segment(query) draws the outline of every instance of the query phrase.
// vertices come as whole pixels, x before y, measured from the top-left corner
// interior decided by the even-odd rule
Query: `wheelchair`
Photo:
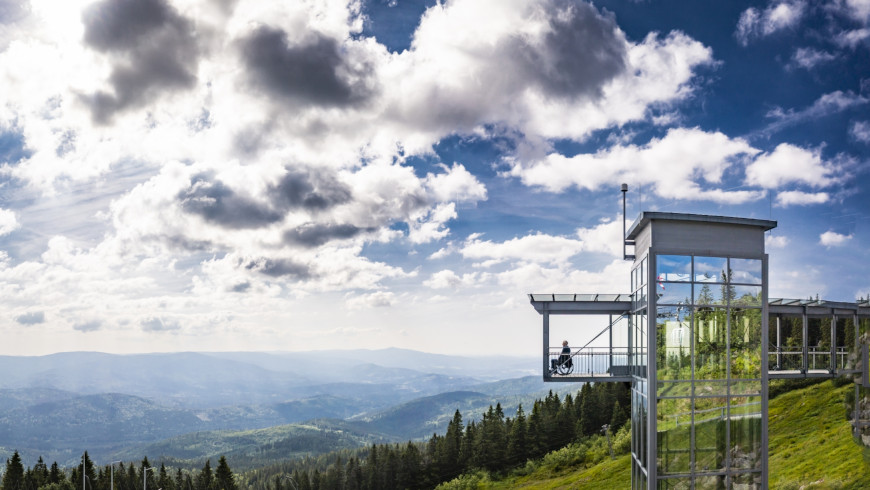
[[[550,375],[556,374],[561,375],[567,375],[572,373],[574,368],[571,356],[565,355],[560,355],[558,359],[552,359],[551,364]]]

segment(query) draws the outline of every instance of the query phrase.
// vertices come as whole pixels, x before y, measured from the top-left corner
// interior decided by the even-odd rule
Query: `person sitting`
[[[557,359],[551,359],[551,367],[550,374],[556,372],[559,366],[568,367],[572,366],[571,355],[571,351],[567,340],[562,341],[562,348],[561,353]]]

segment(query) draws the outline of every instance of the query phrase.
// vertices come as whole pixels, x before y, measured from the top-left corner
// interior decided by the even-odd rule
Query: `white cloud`
[[[849,132],[852,137],[856,140],[861,142],[870,144],[870,121],[855,121],[851,126]]]
[[[866,24],[870,19],[870,0],[844,0],[843,5],[851,17],[855,20]]]
[[[854,49],[866,40],[870,38],[870,28],[863,28],[844,31],[836,35],[835,42],[840,46]]]
[[[348,297],[345,302],[348,307],[352,309],[358,309],[382,307],[389,307],[394,305],[398,299],[393,292],[385,291],[377,291],[372,293],[361,295]]]
[[[461,164],[454,163],[452,167],[441,166],[447,172],[436,175],[429,173],[426,178],[426,185],[436,202],[459,201],[470,201],[474,202],[487,199],[486,187]]]
[[[806,3],[801,0],[772,2],[763,12],[755,8],[749,8],[741,14],[735,35],[740,43],[745,46],[753,39],[765,37],[783,29],[795,27],[801,19],[807,7]]]
[[[791,61],[790,66],[803,68],[809,70],[819,65],[831,62],[837,59],[837,55],[832,53],[812,48],[798,48],[793,55]]]
[[[499,262],[517,260],[552,264],[564,263],[584,249],[583,241],[569,238],[538,233],[533,235],[515,238],[502,242],[495,242],[487,240],[482,240],[475,236],[470,237],[464,244],[460,250],[461,255],[466,258],[478,260],[489,259]]]
[[[820,149],[809,150],[786,143],[777,145],[773,152],[762,154],[746,167],[746,180],[748,184],[769,189],[775,189],[785,184],[794,183],[804,184],[817,188],[825,187],[838,182],[841,177],[837,174],[841,171],[835,163],[822,161]],[[791,194],[792,198],[798,194]]]
[[[698,200],[710,200],[723,203],[740,203],[760,199],[765,193],[756,191],[730,191],[699,185],[700,180],[712,185],[721,182],[724,171],[739,161],[760,152],[741,139],[732,139],[719,132],[710,133],[697,129],[672,129],[661,139],[654,139],[644,146],[633,145],[612,147],[593,154],[580,154],[569,158],[559,154],[550,154],[544,160],[529,162],[514,162],[509,174],[520,178],[527,185],[540,186],[552,192],[559,192],[573,185],[582,189],[596,190],[605,185],[611,185],[615,182],[630,182],[645,185],[651,184],[656,194],[665,199]]]
[[[445,269],[432,274],[429,279],[425,280],[423,284],[428,287],[434,289],[455,289],[461,287],[471,287],[476,285],[482,279],[486,279],[489,275],[477,272],[458,275],[454,271]]]
[[[0,236],[6,235],[13,232],[20,227],[16,217],[16,213],[10,210],[0,208]]]
[[[827,248],[841,246],[853,238],[853,235],[844,235],[830,230],[821,234],[819,243],[824,246],[829,247]]]
[[[803,205],[822,204],[830,200],[829,194],[825,192],[811,193],[800,191],[785,191],[777,193],[776,205],[780,207],[786,207],[794,205]]]
[[[776,108],[768,112],[767,116],[776,120],[765,128],[764,132],[769,134],[785,127],[809,121],[815,123],[817,119],[834,114],[862,105],[867,104],[870,100],[866,97],[849,92],[836,91],[824,94],[810,106],[802,110],[784,110],[780,108]]]
[[[785,248],[790,242],[787,236],[783,235],[775,235],[769,234],[765,236],[765,246],[768,248]]]

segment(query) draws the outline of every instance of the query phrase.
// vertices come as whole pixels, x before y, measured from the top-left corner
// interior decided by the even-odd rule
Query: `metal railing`
[[[803,370],[803,354],[801,346],[789,346],[777,348],[772,343],[769,348],[769,371],[776,371]],[[832,370],[830,347],[809,346],[807,352],[807,370]],[[833,369],[842,370],[849,368],[849,352],[846,347],[836,347]]]
[[[628,347],[584,347],[570,353],[571,368],[562,371],[569,375],[575,376],[590,375],[600,375],[623,376],[628,375],[629,357]],[[550,366],[561,362],[562,347],[549,347]],[[558,372],[550,374],[562,374]]]

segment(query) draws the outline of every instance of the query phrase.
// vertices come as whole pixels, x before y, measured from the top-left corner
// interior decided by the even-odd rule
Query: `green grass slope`
[[[851,434],[851,426],[844,418],[845,407],[843,401],[849,391],[855,390],[852,384],[837,388],[830,382],[820,384],[783,394],[771,401],[769,408],[769,446],[770,488],[784,489],[795,488],[822,488],[865,489],[870,488],[870,462],[868,458],[868,450],[855,443]]]
[[[835,387],[830,381],[783,394],[769,402],[769,420],[769,488],[782,490],[793,489],[870,489],[870,449],[864,448],[852,440],[850,423],[844,419],[845,407],[843,403],[847,393],[855,386]],[[597,437],[586,444],[576,444],[551,453],[539,461],[533,462],[503,478],[498,478],[483,472],[467,474],[440,486],[438,490],[479,489],[557,489],[594,488],[598,490],[622,490],[630,487],[630,457],[627,453],[629,444],[624,435],[615,437],[614,445],[618,455],[615,460],[610,460],[605,451],[604,437]]]

